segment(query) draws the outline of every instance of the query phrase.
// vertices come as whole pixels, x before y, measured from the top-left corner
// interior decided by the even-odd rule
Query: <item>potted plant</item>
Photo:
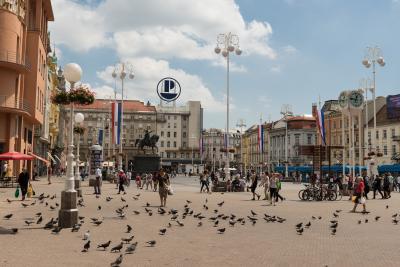
[[[378,152],[377,155],[377,157],[382,157],[384,155],[380,152]]]
[[[58,92],[52,95],[51,99],[53,104],[62,105],[67,105],[71,103],[70,101],[68,92],[64,91],[58,91]]]
[[[69,97],[70,101],[76,104],[85,105],[89,105],[93,103],[95,99],[94,94],[87,86],[82,85],[69,91]]]
[[[374,156],[376,154],[374,153],[376,152],[372,151],[368,153],[368,156]]]
[[[229,153],[234,153],[235,151],[235,149],[231,148],[230,150],[229,148]]]
[[[74,133],[77,134],[82,135],[84,132],[85,130],[86,129],[80,126],[75,126],[74,129]]]

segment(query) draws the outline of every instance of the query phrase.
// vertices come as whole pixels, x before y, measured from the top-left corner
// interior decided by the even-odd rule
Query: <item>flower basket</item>
[[[60,91],[56,93],[51,97],[51,99],[53,104],[62,105],[67,105],[71,103],[69,97],[69,93],[65,91]]]
[[[374,156],[375,154],[375,152],[371,151],[373,152],[369,152],[368,155],[369,156]]]
[[[85,128],[79,126],[75,126],[74,129],[74,133],[77,134],[82,135],[84,133],[85,129]]]
[[[76,104],[84,105],[88,105],[93,104],[95,100],[94,93],[90,91],[88,87],[84,86],[80,86],[80,87],[70,90],[68,94],[69,94],[69,97],[70,101]]]
[[[235,149],[229,149],[229,153],[234,153],[235,151]]]
[[[371,160],[371,157],[364,157],[364,160]]]
[[[377,152],[377,157],[382,157],[383,155],[383,154],[379,152],[378,154]]]
[[[370,165],[375,165],[375,163],[373,162],[371,162]]]

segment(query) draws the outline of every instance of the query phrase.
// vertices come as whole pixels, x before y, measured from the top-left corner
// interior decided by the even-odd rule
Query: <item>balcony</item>
[[[400,135],[396,135],[398,136],[392,136],[392,140],[395,141],[400,142]]]
[[[34,112],[34,110],[31,104],[25,99],[19,98],[21,99],[16,99],[12,96],[0,95],[0,110],[5,111],[10,111],[14,109],[15,109],[20,112],[24,113],[28,113],[29,115],[33,116]]]
[[[0,50],[0,67],[2,67],[12,69],[21,73],[25,73],[30,71],[31,67],[30,63],[27,61],[22,59],[20,55],[15,52],[6,50]]]

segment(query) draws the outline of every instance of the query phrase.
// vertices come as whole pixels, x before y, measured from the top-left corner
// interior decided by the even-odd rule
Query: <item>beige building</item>
[[[196,173],[202,163],[199,147],[199,143],[203,124],[203,110],[200,101],[188,101],[185,106],[176,107],[174,104],[172,105],[161,104],[156,107],[158,120],[157,123],[157,133],[160,137],[158,145],[159,147],[159,154],[162,160],[162,166],[173,169],[179,172],[190,172],[190,170]]]
[[[54,20],[51,0],[20,0],[16,1],[0,0],[0,82],[1,86],[0,97],[0,123],[1,127],[0,132],[0,152],[16,151],[27,154],[34,151],[34,137],[35,125],[43,125],[45,111],[44,106],[46,91],[46,84],[47,74],[46,69],[47,55],[50,50],[47,23]],[[13,174],[17,174],[21,169],[23,162],[16,161],[9,164],[12,170]],[[33,164],[28,161],[27,166],[30,170]]]

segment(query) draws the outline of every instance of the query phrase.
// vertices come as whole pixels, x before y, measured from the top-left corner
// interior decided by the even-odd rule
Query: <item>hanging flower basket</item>
[[[382,157],[383,155],[383,154],[379,152],[378,154],[377,152],[377,157]]]
[[[234,153],[235,151],[235,149],[229,149],[229,153]]]
[[[85,130],[86,129],[80,126],[75,126],[74,129],[74,133],[77,134],[82,135],[84,132]]]
[[[364,157],[364,160],[371,160],[371,157]]]
[[[71,103],[69,97],[69,93],[65,91],[60,91],[56,93],[51,97],[51,99],[53,104],[62,105],[67,105]]]
[[[95,99],[94,93],[91,91],[90,91],[88,87],[83,85],[69,91],[69,97],[70,101],[76,104],[85,105],[89,105],[94,103]]]
[[[368,155],[369,156],[374,156],[375,154],[375,152],[371,151],[373,152],[369,152]]]
[[[375,163],[373,162],[371,162],[370,165],[375,165]]]

